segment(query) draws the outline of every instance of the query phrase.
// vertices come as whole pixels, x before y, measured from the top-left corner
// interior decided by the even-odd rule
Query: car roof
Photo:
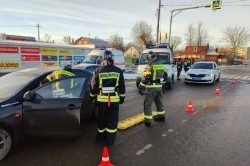
[[[85,69],[90,66],[102,66],[98,64],[88,64],[82,63],[77,65],[76,65],[72,68],[77,69]]]
[[[212,61],[196,61],[198,62],[194,62],[197,63],[216,63]]]
[[[16,71],[16,72],[21,73],[27,73],[37,75],[41,75],[45,73],[52,72],[52,71],[62,69],[59,67],[48,67],[46,68],[42,67],[39,67],[35,68],[29,68]]]

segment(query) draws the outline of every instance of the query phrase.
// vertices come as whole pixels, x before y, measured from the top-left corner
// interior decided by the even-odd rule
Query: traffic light
[[[222,0],[211,0],[211,9],[214,10],[221,9],[222,4]]]

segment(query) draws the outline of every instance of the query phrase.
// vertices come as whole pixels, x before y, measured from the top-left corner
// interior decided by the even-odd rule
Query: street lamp
[[[205,5],[207,6],[198,6],[186,8],[181,8],[172,10],[171,13],[170,21],[169,36],[169,41],[168,42],[170,46],[171,42],[170,44],[171,41],[171,33],[172,21],[173,17],[174,17],[184,10],[188,10],[193,9],[201,8],[205,7],[206,8],[210,7],[210,5]],[[174,15],[172,14],[176,11],[177,11],[179,12]]]

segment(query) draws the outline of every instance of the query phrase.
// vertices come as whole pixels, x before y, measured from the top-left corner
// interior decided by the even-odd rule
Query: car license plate
[[[192,80],[201,80],[201,78],[197,77],[192,77]]]

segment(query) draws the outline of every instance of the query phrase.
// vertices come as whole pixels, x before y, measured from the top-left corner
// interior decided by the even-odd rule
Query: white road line
[[[227,78],[233,78],[237,76],[238,75],[232,75]]]
[[[240,79],[247,80],[249,76],[245,76]]]
[[[239,79],[243,76],[236,76],[238,77],[234,77],[234,79]]]
[[[173,132],[174,130],[173,129],[169,129],[168,132]]]
[[[225,74],[221,75],[221,78],[226,78],[230,76],[231,75],[223,75]]]
[[[167,136],[167,133],[163,133],[162,136],[165,137]]]
[[[137,152],[136,151],[136,155],[142,155],[145,151],[146,150],[150,149],[153,145],[149,144],[144,147],[142,148],[144,149],[142,149]]]
[[[246,80],[250,80],[250,78],[249,78]]]

